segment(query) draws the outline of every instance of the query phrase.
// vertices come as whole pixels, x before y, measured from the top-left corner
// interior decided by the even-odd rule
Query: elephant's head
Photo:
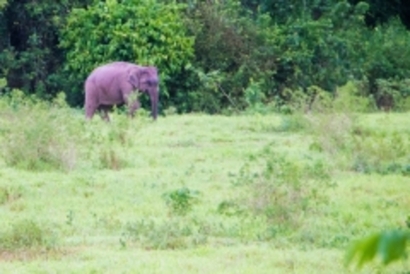
[[[158,112],[159,88],[159,79],[157,69],[156,67],[136,67],[130,70],[129,78],[129,82],[133,85],[134,88],[142,92],[148,93],[150,98],[151,104],[152,117],[156,120]]]

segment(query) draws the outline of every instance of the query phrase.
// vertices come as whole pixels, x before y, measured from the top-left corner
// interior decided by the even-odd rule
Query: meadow
[[[385,268],[376,262],[360,270],[344,264],[345,251],[353,241],[374,232],[394,228],[405,228],[410,206],[409,186],[410,180],[410,113],[387,113],[383,112],[361,113],[332,106],[317,112],[295,112],[291,114],[248,112],[236,115],[176,114],[170,109],[154,123],[142,109],[135,119],[129,119],[120,111],[112,113],[112,123],[105,123],[98,117],[85,122],[83,111],[69,108],[61,97],[50,103],[27,98],[17,92],[0,100],[0,211],[2,222],[0,229],[0,273],[408,273],[410,266],[408,261],[399,262]]]

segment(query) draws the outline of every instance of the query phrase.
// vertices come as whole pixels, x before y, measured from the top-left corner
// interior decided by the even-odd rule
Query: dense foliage
[[[74,9],[68,17],[66,26],[62,29],[60,45],[67,52],[64,67],[68,77],[68,83],[82,83],[82,81],[93,68],[106,62],[120,60],[129,61],[143,65],[154,65],[158,67],[161,73],[166,79],[178,73],[184,66],[188,64],[193,52],[192,48],[193,40],[185,34],[184,26],[180,20],[180,10],[182,6],[174,4],[165,4],[152,0],[128,0],[126,1],[109,1],[105,3],[99,2],[87,9]],[[81,91],[81,85],[75,85],[71,91],[73,93]]]
[[[59,81],[58,72],[63,64],[63,58],[64,54],[58,46],[59,37],[58,33],[60,29],[64,27],[66,17],[73,8],[85,6],[91,1],[73,1],[65,0],[57,2],[55,1],[26,1],[8,0],[5,6],[0,7],[0,63],[2,64],[0,68],[0,78],[3,77],[7,78],[8,86],[22,89],[27,92],[36,93],[43,97],[48,97],[55,94],[62,89],[61,82]]]
[[[183,1],[147,0],[67,1],[33,1],[1,0],[0,8],[0,77],[7,80],[6,92],[15,88],[47,98],[53,97],[60,91],[65,92],[69,103],[75,106],[83,105],[82,85],[87,74],[97,65],[114,60],[122,60],[159,66],[162,83],[161,103],[164,109],[175,107],[179,112],[202,111],[213,113],[251,108],[269,104],[275,108],[288,102],[293,93],[301,92],[312,97],[316,96],[315,90],[319,88],[333,94],[349,80],[354,80],[359,88],[358,94],[373,99],[375,106],[385,109],[407,110],[409,93],[407,79],[410,72],[410,51],[407,46],[410,41],[408,14],[410,9],[403,1],[347,0],[272,1],[268,0]]]

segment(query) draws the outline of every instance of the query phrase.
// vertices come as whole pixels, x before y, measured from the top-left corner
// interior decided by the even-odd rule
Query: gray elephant
[[[129,109],[129,115],[134,116],[135,111],[141,106],[134,91],[138,92],[148,93],[151,103],[151,113],[154,120],[157,118],[158,111],[159,89],[159,79],[156,67],[146,67],[127,62],[113,62],[98,67],[91,72],[85,82],[85,110],[87,119],[91,119],[97,110],[102,112],[102,116],[105,120],[109,121],[108,111],[112,109],[114,105],[127,105]]]

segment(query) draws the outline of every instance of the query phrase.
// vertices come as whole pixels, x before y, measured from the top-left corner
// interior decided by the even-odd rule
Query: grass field
[[[2,222],[0,229],[0,273],[408,273],[410,264],[406,261],[384,268],[375,263],[358,270],[344,265],[345,252],[351,241],[384,229],[404,227],[410,205],[410,113],[380,113],[353,115],[329,113],[325,114],[212,116],[203,114],[169,115],[152,122],[142,113],[132,121],[120,114],[113,114],[113,122],[107,125],[97,117],[92,122],[85,122],[82,113],[65,107],[18,103],[14,108],[10,102],[3,101],[0,112],[0,211]]]

